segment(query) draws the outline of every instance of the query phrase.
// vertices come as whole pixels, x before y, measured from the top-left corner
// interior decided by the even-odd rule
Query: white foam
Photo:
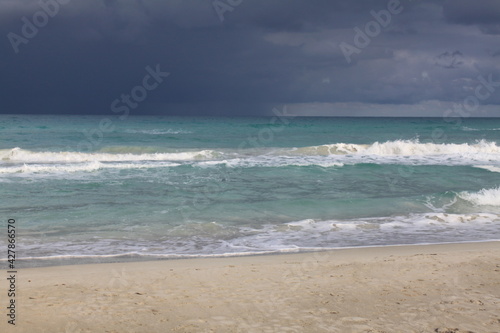
[[[339,162],[327,161],[309,161],[305,160],[303,161],[298,161],[289,163],[286,165],[293,166],[318,166],[326,168],[333,167],[343,167],[344,163]]]
[[[86,172],[91,172],[106,169],[135,169],[158,168],[178,166],[181,164],[175,163],[103,163],[95,161],[90,163],[78,164],[68,164],[46,165],[34,164],[11,167],[0,167],[0,174],[14,174],[18,173],[22,174],[45,173],[63,173]]]
[[[397,232],[416,235],[425,231],[430,235],[436,231],[440,231],[449,230],[450,227],[459,227],[474,228],[483,225],[498,224],[500,221],[500,216],[496,214],[485,213],[467,214],[431,213],[413,214],[406,216],[380,217],[376,218],[368,218],[353,220],[326,220],[320,221],[309,219],[284,224],[287,227],[278,229],[296,233],[294,238],[305,240],[314,236],[341,233],[358,233],[364,237],[376,238],[382,232]],[[341,238],[350,236],[337,236]],[[274,237],[279,238],[276,234]]]
[[[231,168],[246,167],[273,167],[296,166],[318,166],[326,168],[333,167],[340,167],[344,166],[344,163],[322,159],[306,158],[302,157],[294,158],[289,158],[277,156],[272,157],[266,156],[259,156],[261,157],[239,158],[224,160],[206,161],[198,162],[196,165],[200,167],[211,167],[221,165]]]
[[[19,163],[58,163],[119,162],[174,161],[199,162],[195,165],[206,167],[223,164],[229,167],[260,167],[305,166],[338,167],[360,163],[426,165],[477,165],[484,168],[483,164],[487,165],[494,164],[487,170],[499,172],[495,162],[500,162],[500,148],[496,143],[482,140],[474,144],[446,144],[420,143],[416,140],[398,140],[381,143],[377,142],[370,145],[363,145],[344,143],[289,149],[278,148],[273,150],[268,148],[233,151],[229,149],[217,151],[211,150],[168,152],[155,153],[153,147],[146,148],[136,147],[109,147],[102,151],[93,153],[65,152],[36,152],[19,148],[0,150],[0,162]]]
[[[138,134],[158,135],[177,134],[188,134],[192,133],[191,131],[181,130],[167,129],[169,130],[161,129],[152,129],[148,130],[126,130],[125,133]]]
[[[86,164],[78,165],[49,165],[51,166],[43,165],[25,165],[14,167],[0,167],[0,174],[28,173],[40,173],[79,172],[90,172],[95,171],[100,169],[102,165],[99,161]]]
[[[35,152],[18,148],[7,150],[0,150],[0,160],[4,161],[22,163],[46,163],[69,162],[73,163],[92,162],[115,162],[138,161],[184,161],[209,159],[218,156],[216,152],[211,150],[207,150],[187,152],[163,153],[141,154],[123,153],[125,154],[95,153],[65,152]]]
[[[463,125],[462,130],[467,131],[499,131],[500,129],[500,128],[484,129],[478,129],[465,126],[464,127]]]
[[[423,156],[427,155],[482,154],[500,154],[500,147],[496,145],[496,142],[490,142],[482,140],[474,144],[447,144],[421,143],[417,140],[397,140],[395,141],[388,141],[382,143],[376,142],[370,145],[351,144],[345,143],[339,143],[326,145],[297,148],[292,152],[296,154],[315,155],[369,155],[392,156]]]
[[[361,152],[366,150],[370,145],[363,145],[344,143],[337,143],[335,144],[330,144],[317,146],[313,146],[300,148],[295,148],[292,152],[293,154],[306,155],[342,155],[353,154]]]
[[[500,167],[498,167],[490,165],[475,165],[472,167],[484,169],[493,172],[500,172]]]
[[[483,206],[500,206],[500,187],[492,189],[483,189],[478,192],[464,192],[458,193],[459,197],[476,205]]]
[[[26,234],[23,240],[23,258],[39,259],[43,257],[61,258],[131,256],[187,257],[194,256],[226,256],[263,253],[292,252],[359,246],[394,245],[475,241],[493,240],[492,235],[497,235],[500,230],[500,215],[487,213],[461,214],[435,213],[424,213],[397,216],[365,218],[346,220],[320,220],[308,219],[286,223],[255,226],[231,226],[213,222],[209,223],[187,224],[165,229],[147,237],[134,239],[130,238],[130,231],[126,231],[128,237],[123,237],[124,230],[117,228],[114,238],[109,232],[105,237],[90,237],[80,234],[78,239],[72,239],[70,231],[64,238],[47,236],[41,238],[37,235]]]

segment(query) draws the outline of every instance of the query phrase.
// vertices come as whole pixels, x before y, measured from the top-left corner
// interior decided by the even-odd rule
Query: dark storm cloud
[[[445,16],[448,21],[456,24],[477,25],[484,34],[500,34],[500,2],[496,0],[482,0],[473,2],[465,0],[457,0],[453,1],[449,0],[445,3],[443,10]]]
[[[371,114],[377,115],[375,104],[382,110],[392,110],[391,105],[407,105],[406,115],[411,115],[413,105],[420,114],[440,116],[444,104],[463,101],[480,83],[479,76],[493,75],[493,82],[500,81],[499,36],[495,34],[497,1],[401,1],[392,15],[388,10],[392,0],[377,1],[299,0],[174,0],[164,1],[142,0],[45,0],[2,0],[0,4],[0,36],[4,37],[0,49],[0,65],[1,113],[69,113],[112,114],[111,104],[134,91],[140,93],[148,66],[153,69],[158,63],[162,71],[171,73],[154,90],[145,90],[148,96],[134,108],[129,107],[131,114],[161,113],[166,114],[269,114],[276,104],[295,104],[297,112],[310,115],[314,108],[316,114],[337,114],[336,107],[351,115],[362,109],[361,105],[370,105]],[[500,105],[499,93],[490,96],[480,103]],[[341,45],[349,45],[353,51],[348,56]],[[36,24],[36,34],[24,25]],[[48,12],[46,23],[42,11]]]
[[[500,19],[500,6],[497,0],[484,0],[471,2],[467,0],[447,0],[444,5],[443,11],[447,19],[454,23],[465,24],[475,24],[498,23]]]

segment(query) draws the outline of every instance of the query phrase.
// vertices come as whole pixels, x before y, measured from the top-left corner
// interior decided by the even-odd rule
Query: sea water
[[[451,119],[431,118],[306,118],[302,117],[218,118],[188,117],[131,117],[124,119],[102,116],[24,116],[0,115],[0,215],[6,227],[8,219],[16,219],[18,265],[31,266],[100,261],[237,255],[307,251],[346,247],[500,240],[500,118]],[[7,246],[6,228],[0,234],[0,249]],[[1,251],[0,257],[5,263],[7,251]]]

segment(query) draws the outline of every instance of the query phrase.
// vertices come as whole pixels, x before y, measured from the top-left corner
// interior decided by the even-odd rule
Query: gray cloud
[[[466,0],[446,0],[443,7],[443,12],[447,20],[453,23],[462,24],[498,24],[500,20],[500,5],[498,1],[494,0],[477,0],[473,2]]]
[[[445,51],[447,52],[442,53],[436,57],[436,65],[445,68],[449,69],[453,69],[458,68],[464,64],[463,58],[463,54],[459,51],[455,51],[451,52]]]
[[[443,13],[448,22],[459,24],[472,25],[477,25],[480,30],[481,31],[486,34],[500,34],[500,2],[495,0],[480,0],[472,2],[465,0],[457,0],[453,1],[449,0],[445,2],[443,9]]]
[[[32,22],[36,13],[42,10],[37,0],[5,0],[0,3],[0,35],[4,36],[0,50],[1,113],[74,113],[109,114],[111,102],[140,83],[145,74],[145,67],[158,64],[171,74],[159,88],[151,92],[135,113],[196,114],[266,114],[275,104],[318,105],[371,105],[363,112],[376,112],[375,104],[386,110],[388,105],[422,105],[414,110],[422,114],[437,113],[435,105],[462,101],[478,83],[478,76],[494,74],[495,80],[500,81],[498,36],[495,32],[498,1],[416,1],[400,0],[401,12],[390,16],[389,24],[367,33],[367,27],[376,28],[374,13],[383,18],[390,1],[290,0],[245,0],[224,14],[224,22],[220,21],[211,1],[187,0],[154,1],[150,0],[74,0],[59,6],[58,12],[26,43],[20,43],[16,54],[7,35],[12,32],[22,37],[23,17]],[[357,48],[359,52],[352,53],[349,63],[340,46],[343,42]],[[357,30],[363,32],[369,40],[364,47],[356,47]],[[494,94],[483,104],[500,105],[500,94]],[[321,108],[330,114],[335,114],[335,109]]]

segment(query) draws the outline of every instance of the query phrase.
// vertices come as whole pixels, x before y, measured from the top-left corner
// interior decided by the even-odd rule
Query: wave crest
[[[149,163],[103,163],[96,161],[88,163],[82,164],[36,165],[29,165],[25,164],[21,166],[9,167],[0,167],[0,174],[25,174],[44,173],[53,174],[64,173],[87,172],[92,172],[107,169],[145,169],[150,168],[171,167],[181,165],[176,163],[157,163],[153,164]]]
[[[313,155],[347,155],[351,154],[362,155],[403,156],[428,155],[472,154],[500,154],[500,147],[494,142],[490,142],[483,140],[479,141],[475,144],[447,144],[421,143],[417,140],[398,140],[394,141],[387,141],[382,143],[376,142],[370,145],[353,144],[345,143],[340,143],[299,148],[292,151],[296,154]]]
[[[482,169],[487,170],[491,172],[500,172],[500,167],[498,167],[490,165],[474,165],[473,167]]]
[[[462,199],[470,202],[475,205],[484,206],[500,206],[500,187],[496,188],[490,189],[483,189],[478,192],[461,192],[457,195]]]
[[[217,153],[211,150],[194,151],[190,152],[160,153],[135,154],[129,153],[114,154],[108,153],[91,153],[69,152],[35,152],[18,148],[7,150],[0,150],[0,160],[5,161],[19,163],[55,163],[66,162],[73,163],[96,162],[122,162],[133,161],[137,162],[142,161],[175,161],[198,160],[210,159],[216,157]]]

